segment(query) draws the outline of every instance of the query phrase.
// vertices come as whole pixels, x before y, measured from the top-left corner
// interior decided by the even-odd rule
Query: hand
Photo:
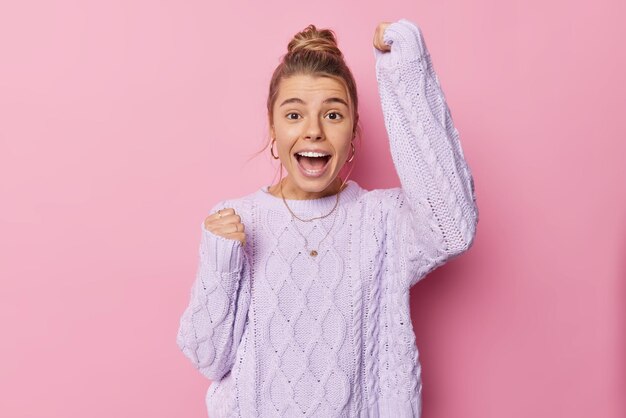
[[[215,234],[228,239],[235,239],[239,241],[244,245],[246,244],[245,228],[241,221],[240,216],[236,214],[234,208],[225,208],[208,216],[204,221],[204,225],[207,230]]]
[[[373,44],[375,48],[383,52],[387,52],[391,50],[390,46],[384,43],[383,37],[385,30],[392,22],[382,22],[378,24],[378,25],[375,31],[373,40]]]

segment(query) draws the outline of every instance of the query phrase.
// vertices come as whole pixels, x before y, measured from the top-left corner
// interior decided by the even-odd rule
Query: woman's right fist
[[[241,221],[240,216],[236,214],[234,208],[224,208],[208,216],[204,221],[204,225],[207,230],[215,234],[228,239],[235,239],[239,241],[244,245],[246,244],[245,228]]]

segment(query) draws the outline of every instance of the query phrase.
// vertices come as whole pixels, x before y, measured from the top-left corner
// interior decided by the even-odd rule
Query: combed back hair
[[[336,36],[331,29],[317,29],[315,25],[311,24],[294,36],[288,45],[288,50],[273,73],[270,83],[267,104],[267,108],[270,126],[273,124],[273,107],[277,97],[279,85],[282,79],[297,75],[325,76],[334,78],[343,83],[347,91],[353,112],[353,136],[357,133],[359,120],[358,113],[358,99],[356,85],[353,75],[346,63],[343,55],[337,44]]]
[[[277,98],[280,83],[283,79],[298,75],[305,75],[331,77],[342,83],[346,89],[353,114],[353,136],[360,136],[360,130],[358,107],[358,98],[356,84],[352,73],[345,61],[342,53],[338,46],[335,34],[331,29],[319,29],[311,23],[303,30],[295,34],[288,44],[286,53],[281,57],[281,61],[275,69],[270,82],[267,103],[267,111],[270,128],[273,124],[273,107]],[[268,138],[266,144],[256,154],[263,152],[271,145],[271,138]]]

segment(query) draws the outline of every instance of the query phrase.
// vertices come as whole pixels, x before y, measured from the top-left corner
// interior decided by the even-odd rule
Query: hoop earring
[[[353,142],[351,142],[353,153],[351,157],[346,161],[348,162],[352,162],[352,160],[353,160],[356,153],[356,150]]]
[[[279,157],[274,155],[273,149],[273,145],[275,141],[276,143],[276,139],[274,138],[271,143],[270,150],[270,152],[273,158],[275,159],[279,159]]]

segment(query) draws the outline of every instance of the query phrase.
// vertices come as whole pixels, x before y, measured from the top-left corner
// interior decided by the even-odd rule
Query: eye
[[[300,116],[299,114],[294,112],[291,112],[286,115],[287,119],[295,120]],[[295,116],[296,117],[291,117],[291,116]]]
[[[329,116],[329,119],[334,120],[339,120],[344,117],[339,113],[337,112],[331,112],[326,115]]]

